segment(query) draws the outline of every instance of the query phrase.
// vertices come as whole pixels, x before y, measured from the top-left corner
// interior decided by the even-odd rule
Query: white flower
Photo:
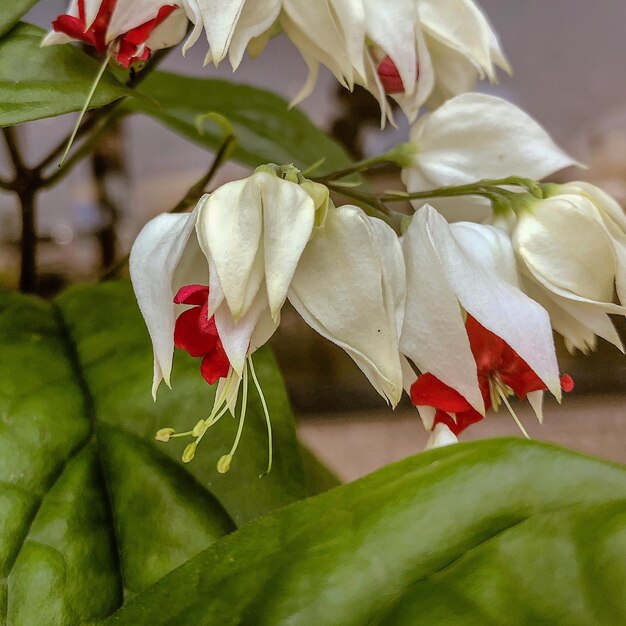
[[[558,369],[549,318],[544,309],[515,287],[516,273],[512,250],[506,234],[493,227],[472,224],[450,225],[428,204],[416,213],[402,241],[406,267],[407,285],[405,319],[400,342],[401,351],[423,372],[427,372],[462,396],[473,410],[484,415],[485,407],[484,393],[479,384],[476,361],[467,335],[465,313],[506,343],[558,399],[561,394]],[[429,431],[433,427],[434,410],[420,411]],[[405,387],[411,375],[405,370]]]
[[[422,117],[411,129],[410,141],[415,149],[411,165],[402,170],[402,178],[409,192],[420,192],[447,186],[470,184],[485,179],[499,179],[513,176],[540,179],[559,170],[577,163],[555,144],[547,132],[526,113],[514,105],[498,97],[475,93],[467,93],[451,99],[435,111]],[[467,206],[469,201],[464,197],[463,202]]]
[[[75,40],[94,46],[98,52],[102,52],[108,48],[119,64],[127,68],[136,61],[145,61],[153,51],[173,46],[180,42],[185,35],[188,22],[185,12],[175,4],[168,3],[162,0],[137,0],[113,3],[102,0],[71,0],[66,13],[60,16],[53,22],[53,30],[42,40],[42,46],[65,43]]]
[[[186,448],[182,458],[189,462],[206,430],[228,409],[234,412],[241,381],[246,396],[249,372],[257,385],[250,355],[270,338],[279,323],[281,308],[287,297],[306,322],[320,334],[345,349],[380,394],[395,406],[402,395],[402,374],[398,343],[404,315],[405,276],[402,252],[396,234],[382,221],[367,217],[359,208],[350,206],[336,208],[329,202],[327,188],[302,178],[294,167],[265,166],[247,179],[227,184],[201,199],[191,215],[161,215],[148,222],[134,243],[130,261],[131,280],[154,347],[153,395],[164,378],[169,386],[174,343],[196,357],[203,356],[201,373],[209,383],[220,379],[212,415],[189,432],[196,440]],[[238,436],[231,452],[220,459],[218,471],[227,471],[238,443]],[[175,436],[169,428],[156,435],[163,442]],[[192,306],[177,317],[174,302]],[[245,402],[239,420],[245,420]]]
[[[201,199],[193,213],[186,215],[160,215],[147,224],[132,247],[130,270],[136,294],[153,342],[155,355],[154,391],[163,377],[169,385],[174,343],[175,310],[172,299],[182,285],[203,284],[209,287],[207,316],[214,316],[217,329],[232,368],[241,376],[247,355],[270,337],[279,322],[281,308],[287,296],[312,328],[346,350],[382,395],[395,405],[402,392],[400,364],[397,346],[404,306],[404,267],[399,242],[391,229],[379,220],[367,217],[359,208],[329,206],[326,189],[305,180],[301,186],[263,170],[244,180],[229,183]]]
[[[183,48],[184,52],[197,41],[204,29],[209,46],[209,51],[205,63],[212,62],[217,66],[227,55],[234,70],[238,67],[251,41],[269,31],[278,18],[281,7],[281,0],[182,0],[182,4],[195,27]]]
[[[430,98],[433,104],[474,87],[478,78],[495,79],[495,66],[508,70],[508,64],[499,47],[496,36],[483,14],[471,0],[393,0],[272,0],[229,0],[219,3],[215,0],[182,0],[195,28],[184,49],[197,41],[203,25],[211,48],[206,59],[218,63],[227,56],[235,70],[254,39],[264,43],[271,34],[283,30],[300,51],[310,69],[308,78],[294,102],[298,102],[310,94],[316,83],[320,64],[330,69],[341,84],[350,89],[359,84],[372,93],[380,102],[382,119],[393,119],[387,96],[394,98],[411,120],[415,119],[421,106]]]
[[[593,185],[578,182],[561,185],[544,185],[547,196],[544,200],[529,200],[519,212],[512,236],[514,246],[523,274],[526,291],[546,308],[550,314],[554,328],[563,335],[569,350],[579,349],[585,353],[596,346],[596,334],[623,350],[623,344],[607,314],[626,314],[626,308],[612,303],[615,289],[622,304],[626,303],[626,218],[622,209],[615,200]]]
[[[417,4],[420,21],[433,70],[434,84],[428,103],[431,108],[435,108],[451,97],[472,90],[478,80],[486,77],[492,82],[496,82],[496,66],[510,73],[511,68],[500,46],[497,36],[485,16],[472,0],[418,0]]]

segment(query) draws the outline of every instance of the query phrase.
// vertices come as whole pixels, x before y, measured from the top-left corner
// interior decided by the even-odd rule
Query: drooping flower
[[[521,424],[509,403],[508,396],[515,395],[522,400],[530,394],[547,390],[546,385],[519,355],[502,339],[482,326],[472,316],[468,314],[465,325],[470,346],[475,362],[478,383],[486,411],[492,409],[496,411],[504,402],[522,429]],[[435,410],[430,427],[433,435],[430,443],[432,447],[452,443],[457,436],[468,427],[484,418],[484,414],[479,412],[457,391],[432,374],[427,372],[419,376],[410,388],[411,401],[417,407],[430,407]],[[567,392],[573,390],[572,378],[565,374],[561,379],[561,388]]]
[[[469,184],[485,179],[499,179],[516,176],[539,180],[577,162],[556,145],[547,132],[532,118],[519,108],[503,99],[485,94],[469,93],[454,97],[432,113],[422,116],[411,130],[410,141],[415,147],[411,164],[402,170],[402,179],[409,192],[421,192],[448,186]],[[469,212],[477,206],[472,199],[465,197],[460,200],[454,199],[436,200],[436,206],[451,220],[453,210],[455,219],[471,219]],[[416,208],[422,204],[414,201]]]
[[[402,394],[402,375],[398,344],[404,309],[404,266],[400,245],[394,232],[382,221],[367,217],[358,207],[333,207],[325,187],[302,178],[294,167],[265,166],[245,180],[227,184],[201,199],[191,215],[161,215],[149,222],[137,238],[131,254],[130,269],[135,292],[153,343],[155,360],[153,394],[163,378],[169,384],[175,342],[195,356],[210,357],[210,376],[220,373],[215,405],[210,417],[191,433],[198,441],[227,408],[233,409],[241,381],[246,393],[249,368],[254,380],[251,354],[271,337],[279,322],[281,309],[287,297],[309,326],[347,351],[382,396],[395,405]],[[176,323],[173,299],[176,292],[180,301],[196,308],[183,312]],[[229,365],[227,369],[220,353],[222,348]]]
[[[525,289],[548,310],[554,327],[565,339],[567,347],[572,351],[578,349],[584,352],[595,348],[597,335],[623,350],[624,348],[608,314],[626,315],[626,307],[614,304],[614,290],[622,304],[626,304],[626,216],[617,202],[602,190],[590,184],[577,182],[564,185],[543,185],[545,199],[527,198],[517,213],[512,232],[512,239],[522,273]]]
[[[548,389],[559,399],[561,393],[558,368],[549,317],[544,309],[515,286],[517,275],[512,247],[507,235],[495,227],[472,224],[449,225],[432,207],[426,205],[416,213],[402,241],[406,267],[407,287],[405,319],[400,342],[401,350],[418,368],[452,389],[479,415],[484,415],[486,408],[484,389],[477,374],[476,361],[465,325],[465,316],[469,316],[498,337],[521,359],[541,382],[543,389]],[[432,428],[432,412],[419,410],[428,430]],[[411,373],[405,369],[405,386],[411,383]],[[532,405],[538,409],[541,397],[532,397]]]
[[[53,29],[43,41],[42,45],[62,44],[74,40],[94,46],[98,53],[109,49],[113,58],[122,66],[126,68],[136,62],[146,61],[153,51],[173,46],[180,42],[186,33],[188,21],[184,11],[175,3],[170,3],[159,0],[139,0],[131,2],[114,0],[71,0],[67,12],[53,21]]]
[[[420,108],[429,98],[435,106],[447,98],[472,88],[479,78],[495,79],[495,66],[508,70],[508,64],[501,51],[495,34],[485,17],[472,0],[450,0],[436,2],[429,0],[330,0],[229,0],[220,4],[203,0],[182,0],[195,28],[185,47],[195,43],[203,26],[211,49],[207,59],[218,63],[227,56],[235,69],[246,51],[256,42],[265,42],[271,34],[282,30],[299,49],[309,69],[308,79],[293,102],[298,102],[310,94],[316,83],[320,64],[326,66],[343,86],[352,89],[356,83],[371,92],[380,101],[382,120],[393,117],[387,95],[396,100],[410,119],[415,119]]]

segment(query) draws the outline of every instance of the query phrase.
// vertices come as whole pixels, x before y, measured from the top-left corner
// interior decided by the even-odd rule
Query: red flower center
[[[208,317],[208,299],[209,291],[208,287],[201,285],[188,285],[181,288],[174,298],[174,303],[178,304],[193,305],[193,307],[180,314],[176,321],[174,335],[174,343],[177,348],[184,350],[193,357],[202,357],[201,372],[203,377],[209,384],[213,384],[220,378],[227,377],[230,365],[218,333],[214,317]]]
[[[499,337],[485,328],[468,314],[466,322],[466,328],[472,353],[476,362],[478,381],[486,411],[493,407],[497,409],[501,398],[514,394],[523,400],[531,391],[546,390],[546,385],[519,355],[505,342]],[[453,389],[430,373],[426,373],[418,377],[411,387],[411,401],[416,406],[430,406],[437,409],[433,426],[438,423],[445,423],[455,435],[484,418],[460,393]],[[573,380],[568,374],[561,377],[562,390],[568,392],[573,389]],[[451,413],[457,418],[451,417]]]
[[[405,90],[402,79],[396,65],[389,56],[385,56],[376,68],[383,87],[386,94],[390,95],[404,93]],[[417,76],[419,79],[419,65],[417,65]]]
[[[58,17],[52,24],[54,30],[65,34],[72,38],[95,47],[97,52],[104,52],[107,48],[106,35],[117,0],[102,0],[97,16],[91,25],[87,29],[84,0],[78,0],[78,17],[65,14]],[[134,62],[148,60],[152,50],[143,46],[154,30],[159,25],[177,8],[176,4],[161,6],[154,18],[137,27],[130,30],[116,39],[118,45],[115,57],[119,64],[127,68]]]

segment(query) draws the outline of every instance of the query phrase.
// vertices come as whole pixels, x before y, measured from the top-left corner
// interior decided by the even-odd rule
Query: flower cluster
[[[394,407],[406,390],[431,435],[431,447],[454,442],[464,429],[504,405],[526,433],[508,398],[527,399],[541,420],[544,391],[559,399],[574,386],[570,377],[559,372],[552,331],[561,333],[569,350],[592,351],[599,336],[624,350],[609,314],[625,315],[626,291],[626,216],[616,201],[596,187],[583,182],[560,185],[536,182],[576,163],[532,117],[504,99],[470,92],[479,78],[496,79],[496,68],[509,69],[490,24],[472,0],[181,0],[166,3],[155,0],[73,0],[44,42],[48,44],[79,39],[126,67],[149,58],[152,51],[177,44],[189,32],[183,51],[196,42],[204,31],[209,45],[207,60],[217,64],[227,57],[235,70],[246,51],[255,56],[277,32],[284,32],[301,52],[309,68],[309,78],[297,99],[311,93],[320,64],[326,66],[347,89],[361,84],[379,100],[383,120],[392,118],[388,97],[396,100],[412,123],[410,141],[383,156],[400,166],[406,191],[373,196],[361,191],[353,195],[361,205],[335,205],[329,191],[347,194],[337,179],[368,164],[311,181],[293,166],[263,165],[247,178],[225,184],[200,199],[191,214],[161,214],[146,225],[133,246],[130,261],[131,279],[154,346],[153,396],[164,379],[169,386],[175,346],[200,360],[200,374],[210,384],[217,384],[213,409],[186,434],[163,428],[156,438],[191,437],[182,458],[190,462],[204,434],[227,412],[240,415],[233,448],[218,461],[220,472],[229,469],[242,434],[250,382],[257,387],[265,410],[271,442],[270,416],[254,368],[253,353],[274,335],[287,300],[314,330],[346,351],[381,396]],[[394,214],[386,204],[410,198],[415,212],[411,217]],[[418,117],[424,104],[430,111]]]
[[[195,44],[204,30],[209,47],[206,62],[217,64],[227,57],[235,71],[245,54],[258,55],[272,36],[284,32],[300,51],[309,69],[309,76],[293,103],[307,97],[315,86],[320,65],[325,65],[346,88],[362,85],[377,98],[381,107],[382,123],[393,118],[387,95],[397,101],[410,120],[415,120],[421,105],[437,106],[450,97],[471,90],[480,77],[496,81],[496,67],[511,71],[490,24],[473,0],[369,0],[254,0],[180,0],[176,3],[156,0],[72,0],[66,13],[53,22],[53,30],[44,41],[44,45],[64,43],[72,39],[93,45],[99,53],[107,49],[123,67],[148,59],[152,51],[176,45],[184,38],[188,24],[193,26],[182,51]]]

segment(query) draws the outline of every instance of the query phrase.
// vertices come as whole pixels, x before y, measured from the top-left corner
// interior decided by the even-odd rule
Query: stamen
[[[271,422],[266,400],[256,374],[252,358],[250,355],[248,361],[251,375],[260,398],[266,423],[268,438],[268,465],[266,471],[258,477],[263,477],[267,475],[271,472],[273,461],[273,443]]]
[[[197,446],[197,442],[192,442],[186,446],[183,452],[182,459],[183,463],[189,463],[194,458]]]
[[[175,434],[175,430],[172,428],[163,428],[156,432],[155,439],[158,441],[165,443],[169,441],[171,437]]]
[[[506,396],[501,390],[499,390],[500,396],[507,408],[517,424],[522,433],[526,439],[530,439],[529,435],[522,424],[519,418],[513,409]]]
[[[247,408],[248,386],[248,369],[244,367],[243,374],[243,389],[242,404],[238,428],[234,442],[230,451],[227,455],[223,455],[219,460],[217,466],[218,473],[226,473],[229,469],[234,455],[239,445],[245,422]]]
[[[61,168],[71,148],[76,137],[77,133],[91,101],[106,69],[111,57],[111,50],[109,49],[92,85],[79,115],[79,116],[60,161],[58,167]]]

